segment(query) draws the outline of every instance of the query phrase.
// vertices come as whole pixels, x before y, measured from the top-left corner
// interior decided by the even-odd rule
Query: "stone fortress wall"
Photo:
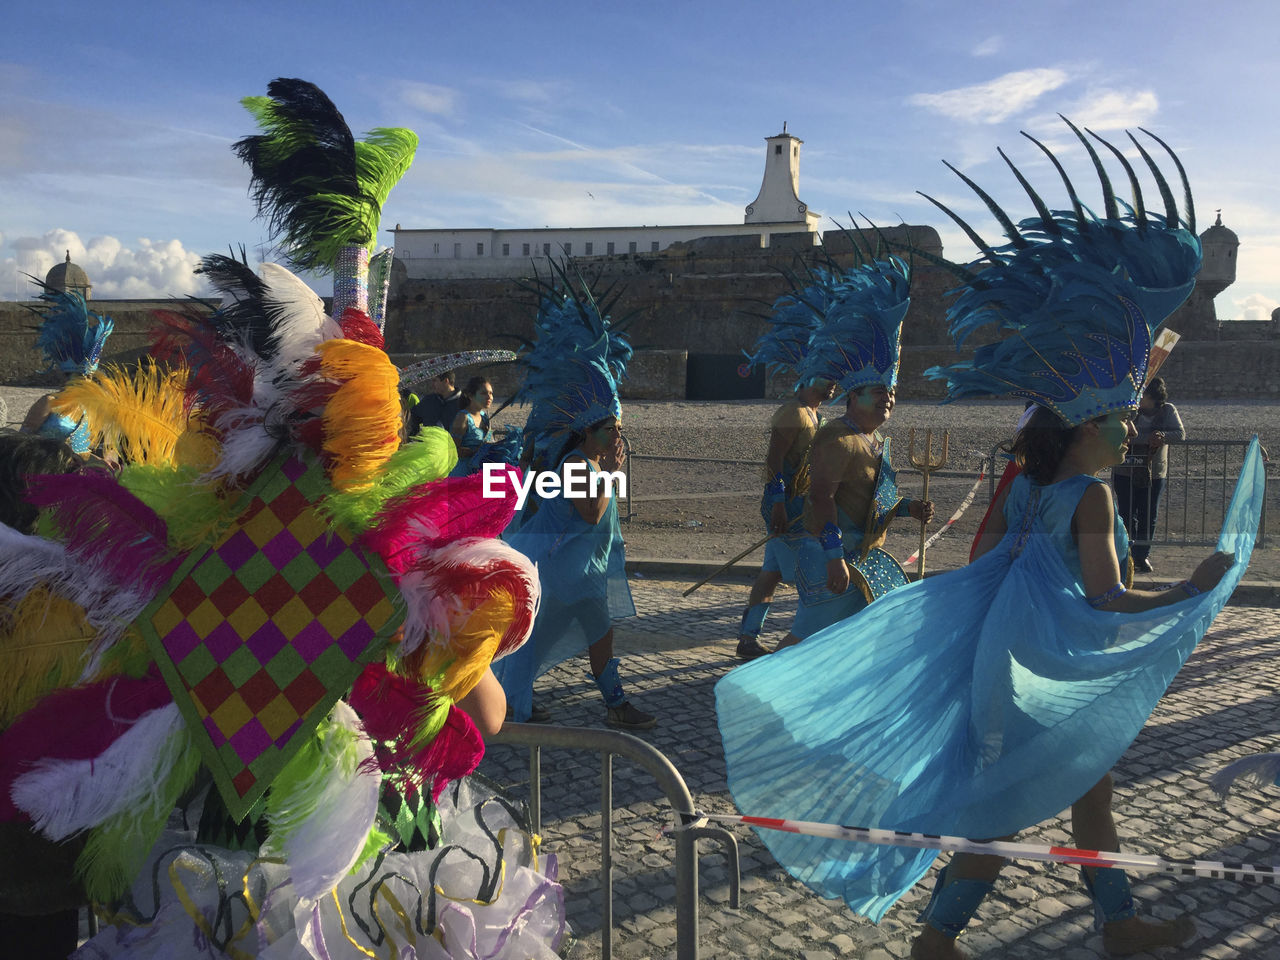
[[[680,399],[690,396],[733,396],[747,384],[704,381],[733,378],[742,353],[764,329],[770,303],[790,289],[785,273],[803,273],[802,262],[821,263],[828,257],[844,267],[853,266],[864,254],[854,246],[868,245],[879,257],[885,244],[909,241],[927,252],[939,254],[942,246],[933,227],[898,227],[860,233],[856,241],[843,231],[827,231],[816,248],[813,233],[774,234],[767,249],[755,237],[710,237],[670,247],[657,253],[573,259],[570,263],[600,291],[613,287],[620,294],[612,315],[630,318],[628,330],[637,351],[622,393],[628,399]],[[531,337],[536,299],[520,281],[505,279],[409,280],[399,268],[393,280],[386,333],[388,350],[401,364],[436,353],[462,349],[516,345],[511,336]],[[1210,294],[1198,288],[1166,324],[1184,337],[1162,371],[1183,397],[1202,399],[1280,399],[1280,321],[1217,323]],[[901,381],[913,397],[941,397],[941,384],[922,379],[922,370],[957,358],[945,334],[945,293],[956,279],[944,269],[913,259],[912,307],[904,324]],[[54,382],[41,373],[41,360],[35,349],[35,316],[26,303],[0,303],[0,382],[14,386]],[[103,359],[127,363],[145,354],[153,310],[176,306],[167,300],[110,301],[93,299],[90,308],[111,315],[116,326]],[[500,398],[516,387],[515,369],[508,364],[486,370]],[[776,378],[753,395],[785,396],[792,385],[784,378]],[[698,367],[698,359],[720,361]]]

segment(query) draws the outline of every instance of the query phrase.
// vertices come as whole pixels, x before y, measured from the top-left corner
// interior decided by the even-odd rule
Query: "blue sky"
[[[631,4],[383,2],[352,22],[352,3],[89,3],[66,0],[51,9],[18,4],[4,16],[6,42],[0,53],[0,299],[28,297],[23,271],[42,275],[66,247],[91,272],[97,297],[182,295],[199,289],[189,267],[205,252],[269,244],[247,198],[248,175],[229,145],[255,129],[238,101],[280,75],[310,79],[330,94],[357,134],[375,126],[410,126],[422,138],[416,163],[384,208],[383,227],[496,227],[738,222],[760,185],[766,137],[787,128],[802,139],[800,198],[830,221],[860,211],[878,222],[932,223],[940,228],[949,257],[968,258],[973,248],[914,192],[927,191],[969,217],[987,237],[998,235],[978,202],[939,161],[947,158],[1002,200],[1015,218],[1031,211],[995,150],[1001,145],[1053,203],[1062,199],[1057,179],[1020,129],[1055,145],[1084,196],[1098,198],[1095,180],[1055,114],[1061,112],[1120,144],[1125,128],[1148,127],[1174,146],[1189,171],[1202,231],[1218,207],[1241,241],[1238,282],[1216,300],[1219,317],[1263,319],[1280,303],[1280,192],[1275,98],[1280,74],[1274,47],[1280,8],[1263,0],[1212,5],[1179,0],[994,2],[650,2]]]

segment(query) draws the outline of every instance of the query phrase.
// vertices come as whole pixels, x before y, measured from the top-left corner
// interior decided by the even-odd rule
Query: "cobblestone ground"
[[[1276,695],[1280,684],[1280,609],[1229,605],[1191,658],[1115,771],[1117,820],[1125,849],[1175,858],[1280,863],[1280,790],[1239,787],[1223,805],[1206,784],[1208,776],[1228,760],[1280,745]],[[616,642],[629,692],[637,703],[662,718],[656,730],[640,733],[677,765],[700,809],[732,813],[714,710],[713,684],[736,664],[732,640],[747,587],[711,585],[684,599],[682,582],[636,578],[632,583],[639,615],[619,625]],[[842,902],[822,901],[782,871],[752,832],[740,828],[742,909],[730,909],[726,860],[709,841],[701,841],[700,954],[703,958],[904,959],[933,879],[928,876],[877,925],[853,915]],[[674,843],[657,833],[665,821],[666,800],[647,774],[620,758],[614,760],[614,956],[627,959],[675,957]],[[1105,956],[1074,867],[1025,861],[1009,865],[961,942],[976,957],[1080,959]],[[546,749],[542,758],[543,835],[547,850],[557,853],[575,940],[568,955],[576,960],[601,956],[599,759],[593,754]],[[1135,893],[1148,912],[1165,917],[1190,910],[1199,933],[1185,948],[1160,952],[1160,957],[1280,958],[1280,887],[1152,875],[1134,878]],[[562,665],[537,682],[534,695],[548,706],[555,724],[601,727],[604,712],[582,659]],[[527,796],[527,750],[495,745],[482,763],[481,772]],[[1069,822],[1060,816],[1020,835],[1023,840],[1070,844]],[[794,597],[775,603],[769,626],[777,640],[794,611]]]

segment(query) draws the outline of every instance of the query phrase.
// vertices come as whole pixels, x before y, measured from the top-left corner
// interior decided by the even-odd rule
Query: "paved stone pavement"
[[[1115,770],[1117,822],[1125,849],[1171,857],[1280,864],[1280,789],[1239,787],[1224,804],[1207,787],[1207,777],[1224,763],[1247,753],[1279,749],[1280,609],[1232,605],[1225,609]],[[631,581],[639,616],[618,624],[617,645],[624,680],[634,701],[662,718],[656,730],[639,733],[670,758],[684,777],[697,805],[708,812],[732,812],[714,711],[713,684],[736,664],[732,641],[747,587],[712,584],[683,599],[686,582],[636,577]],[[842,902],[823,901],[786,875],[750,830],[735,827],[741,852],[742,906],[730,909],[726,861],[713,843],[701,840],[700,948],[702,958],[894,959],[907,957],[919,914],[933,885],[930,875],[875,925],[852,914]],[[674,843],[657,833],[665,820],[666,800],[646,772],[617,757],[614,762],[614,955],[625,960],[675,957]],[[1074,867],[1021,861],[1009,865],[961,942],[973,956],[1081,960],[1105,955]],[[574,959],[600,957],[599,758],[594,754],[544,749],[542,760],[544,849],[557,853],[575,940],[567,955]],[[1160,951],[1163,958],[1280,958],[1280,887],[1150,875],[1134,878],[1135,895],[1157,917],[1191,911],[1199,933],[1184,949]],[[536,683],[535,696],[549,707],[554,724],[602,727],[603,709],[581,659],[559,666]],[[479,770],[521,794],[528,794],[527,749],[494,745]],[[1060,816],[1020,835],[1024,840],[1070,844],[1069,821]],[[795,609],[794,594],[775,603],[769,626],[780,636]]]

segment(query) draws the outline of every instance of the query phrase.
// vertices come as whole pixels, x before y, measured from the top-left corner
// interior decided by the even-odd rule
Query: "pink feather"
[[[121,676],[85,686],[57,690],[42,699],[0,734],[0,820],[13,820],[23,816],[12,803],[10,794],[13,781],[38,759],[82,760],[98,757],[142,715],[173,702],[167,686],[157,674],[138,679]]]
[[[154,510],[118,483],[113,475],[97,470],[63,475],[41,475],[30,479],[27,500],[34,506],[50,509],[71,553],[84,561],[94,563],[116,577],[119,584],[143,593],[153,593],[166,583],[183,560],[183,555],[173,555],[167,544],[167,525]]]
[[[388,501],[361,538],[361,544],[380,555],[394,575],[409,569],[429,551],[461,538],[493,538],[499,536],[514,516],[516,497],[510,484],[503,484],[504,497],[484,497],[483,492],[483,475],[474,474],[463,477],[447,477],[419,487]]]
[[[484,745],[478,731],[465,713],[451,705],[444,727],[428,744],[414,746],[413,741],[422,716],[430,707],[434,694],[430,687],[391,673],[382,664],[371,664],[357,680],[348,701],[361,717],[366,731],[375,745],[375,765],[418,791],[430,783],[433,800],[437,799],[448,783],[472,772],[484,754]]]

